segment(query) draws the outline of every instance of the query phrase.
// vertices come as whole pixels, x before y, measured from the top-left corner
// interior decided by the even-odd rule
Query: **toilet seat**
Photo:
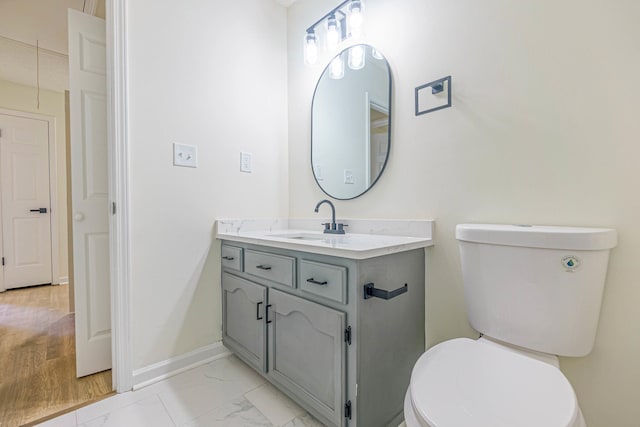
[[[574,427],[580,425],[582,417],[573,389],[560,370],[551,365],[483,340],[461,338],[444,342],[432,348],[420,357],[413,369],[404,412],[409,409],[421,425],[432,427],[452,427],[467,426],[490,427]]]

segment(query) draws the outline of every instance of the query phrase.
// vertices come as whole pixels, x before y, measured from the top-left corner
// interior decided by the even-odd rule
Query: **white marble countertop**
[[[246,243],[353,259],[364,259],[432,246],[432,234],[433,220],[338,220],[337,222],[347,224],[352,232],[347,231],[345,235],[325,234],[321,231],[320,221],[302,219],[248,220],[224,220],[216,221],[216,237],[221,240]]]

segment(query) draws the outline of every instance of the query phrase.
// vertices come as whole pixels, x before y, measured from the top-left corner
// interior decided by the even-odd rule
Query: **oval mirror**
[[[312,105],[312,125],[311,158],[312,169],[317,183],[324,192],[335,199],[347,200],[360,196],[370,189],[380,177],[386,165],[390,148],[391,102],[391,70],[386,60],[374,47],[362,44],[349,47],[334,57],[322,74],[315,88]]]

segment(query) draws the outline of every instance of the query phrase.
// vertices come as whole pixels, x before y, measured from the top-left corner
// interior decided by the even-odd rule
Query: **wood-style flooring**
[[[78,379],[75,374],[75,337],[74,314],[69,312],[69,292],[68,285],[51,286],[47,285],[6,291],[0,294],[0,427],[17,427],[56,413],[70,409],[87,402],[91,402],[111,393],[112,389],[111,370]]]

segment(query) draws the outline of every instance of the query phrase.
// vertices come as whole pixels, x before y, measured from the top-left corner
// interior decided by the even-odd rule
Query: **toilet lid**
[[[420,357],[413,369],[410,387],[411,401],[417,415],[431,427],[469,426],[488,427],[564,427],[571,426],[578,416],[578,406],[574,391],[560,370],[551,365],[483,341],[461,338],[444,342],[432,348]]]

